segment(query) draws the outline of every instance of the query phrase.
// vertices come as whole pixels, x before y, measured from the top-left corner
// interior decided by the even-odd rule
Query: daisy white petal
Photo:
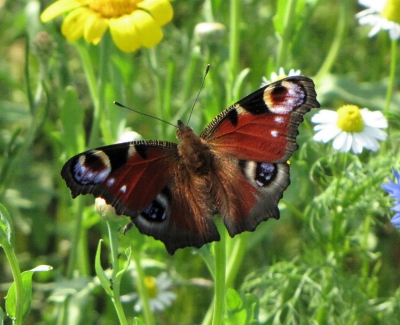
[[[370,37],[375,36],[380,30],[384,30],[389,31],[389,35],[392,40],[400,38],[400,15],[399,0],[384,0],[376,1],[359,0],[359,3],[363,6],[368,8],[355,15],[361,25],[371,25],[372,28],[368,35]]]
[[[337,112],[326,110],[322,110],[311,119],[312,122],[317,124],[314,128],[315,134],[313,138],[316,141],[327,142],[334,138],[333,147],[337,151],[346,152],[351,151],[356,154],[360,154],[364,148],[373,151],[377,151],[380,147],[377,140],[381,141],[386,139],[387,135],[382,129],[387,127],[387,121],[380,111],[372,112],[365,108],[361,110],[358,106],[352,105],[345,105],[339,108]]]
[[[333,111],[329,110],[322,109],[310,119],[314,123],[335,123],[337,119],[337,113]]]
[[[320,132],[316,133],[313,138],[315,141],[319,142],[323,142],[325,143],[336,137],[341,131],[336,125],[317,125],[319,126],[315,126],[314,130],[317,130],[317,127],[321,127],[321,128]]]
[[[333,144],[333,148],[336,150],[344,152],[349,151],[349,150],[351,146],[351,141],[350,143],[347,139],[347,134],[344,132],[342,132],[338,134],[338,136],[334,139]]]

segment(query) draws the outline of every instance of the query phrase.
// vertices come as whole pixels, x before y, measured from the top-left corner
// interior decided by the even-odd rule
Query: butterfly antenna
[[[210,64],[208,64],[206,68],[205,73],[203,77],[201,85],[195,100],[193,104],[187,121],[187,125],[188,125],[193,111],[195,105],[199,97],[201,91],[203,87],[205,80],[206,77],[208,73],[210,68]]]
[[[113,103],[118,106],[122,107],[134,112],[160,121],[170,125],[176,128],[178,128],[178,126],[171,123],[162,119],[145,113],[135,110],[120,103],[116,101],[113,102]]]

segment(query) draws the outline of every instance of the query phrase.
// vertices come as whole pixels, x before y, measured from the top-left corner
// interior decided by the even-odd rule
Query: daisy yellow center
[[[383,17],[390,21],[400,23],[400,0],[387,0],[387,1],[381,13],[382,17]]]
[[[364,127],[363,117],[362,119],[361,111],[359,107],[355,105],[344,105],[337,110],[338,118],[336,123],[339,128],[343,131],[348,132],[361,132]]]
[[[104,18],[116,18],[120,17],[124,15],[128,15],[137,9],[137,4],[143,0],[94,0],[89,2],[88,6],[94,11],[100,14]]]
[[[156,281],[157,280],[153,277],[152,277],[149,276],[144,278],[144,282],[149,294],[149,297],[152,298],[156,297],[158,292]]]

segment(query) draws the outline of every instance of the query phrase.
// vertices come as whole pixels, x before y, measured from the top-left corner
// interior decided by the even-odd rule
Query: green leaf
[[[131,251],[131,247],[129,247],[125,250],[125,254],[127,259],[125,263],[125,265],[123,269],[117,273],[116,278],[116,279],[120,279],[127,270],[130,264]]]
[[[228,310],[233,311],[238,309],[242,307],[242,300],[238,292],[235,290],[231,288],[228,288],[226,295],[226,299],[227,305]]]
[[[246,324],[258,324],[259,305],[259,301],[258,297],[254,294],[253,293],[249,293],[245,295],[244,303],[247,311],[247,315]]]
[[[4,206],[0,204],[0,246],[3,246],[7,241],[10,247],[10,248],[14,248],[15,236],[14,228],[13,225],[11,217],[9,214],[7,210]]]
[[[64,144],[67,149],[68,156],[71,156],[85,149],[85,134],[83,126],[84,120],[84,110],[80,103],[76,89],[72,87],[66,87],[63,100],[63,104],[61,108],[61,120],[63,128],[63,136]]]
[[[22,300],[23,308],[23,313],[22,317],[23,321],[24,321],[29,313],[31,308],[32,294],[32,277],[35,272],[49,271],[53,267],[46,265],[41,265],[31,270],[27,271],[21,273],[22,284],[23,294]],[[6,298],[6,305],[5,303],[7,313],[10,318],[15,319],[17,315],[16,314],[16,286],[14,281],[8,291]]]
[[[102,286],[106,292],[110,297],[114,297],[113,289],[112,291],[110,285],[110,280],[107,276],[101,265],[101,244],[104,240],[100,240],[97,249],[95,259],[95,267],[96,275],[97,275]]]
[[[135,316],[133,324],[136,325],[145,325],[145,323],[140,319],[136,317]]]

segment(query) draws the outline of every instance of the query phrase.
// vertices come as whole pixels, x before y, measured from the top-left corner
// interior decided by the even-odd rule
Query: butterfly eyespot
[[[240,161],[240,165],[246,177],[257,187],[264,187],[268,185],[275,177],[277,173],[277,168],[275,164],[269,163],[249,161]]]
[[[272,88],[267,87],[264,92],[264,101],[267,106],[271,112],[278,114],[288,114],[304,104],[306,95],[305,91],[299,84],[291,82],[284,81],[280,86],[276,86]]]
[[[104,152],[100,151],[92,151],[84,155],[79,156],[73,168],[73,176],[76,181],[81,184],[96,184],[101,182],[105,180],[110,173],[111,169],[110,161],[108,157]]]
[[[110,187],[115,183],[115,179],[113,178],[111,178],[107,180],[107,186]]]
[[[148,220],[148,221],[161,222],[165,220],[167,212],[166,214],[168,204],[165,197],[163,195],[159,194],[146,209],[141,212],[141,216]]]
[[[120,190],[124,195],[126,193],[127,187],[128,186],[124,185],[120,188]]]
[[[276,167],[274,164],[268,163],[257,163],[257,165],[255,173],[255,181],[258,186],[261,187],[267,186],[275,176],[276,174]]]

